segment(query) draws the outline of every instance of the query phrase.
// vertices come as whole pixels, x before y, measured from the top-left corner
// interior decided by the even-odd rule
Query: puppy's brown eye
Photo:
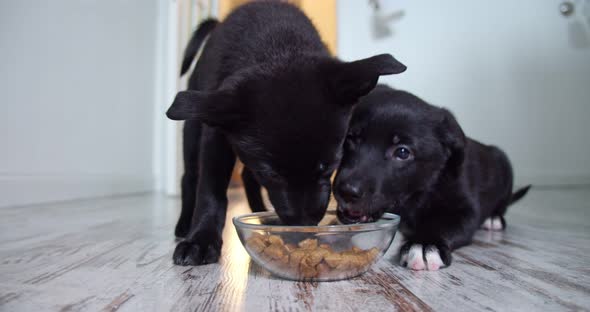
[[[397,147],[394,151],[393,155],[399,160],[408,160],[412,155],[412,154],[409,148],[403,147]]]

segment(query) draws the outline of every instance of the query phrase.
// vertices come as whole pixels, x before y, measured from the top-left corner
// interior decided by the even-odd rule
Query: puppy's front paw
[[[400,251],[400,264],[403,266],[413,270],[421,270],[436,271],[443,267],[450,265],[450,255],[446,249],[447,248],[439,248],[434,245],[427,245],[406,243]]]
[[[177,244],[173,256],[173,262],[177,265],[188,266],[201,265],[218,262],[221,251],[221,239],[212,239],[210,240],[206,240],[192,241],[186,240]]]
[[[481,227],[486,230],[493,231],[501,231],[505,228],[505,223],[503,222],[502,217],[496,216],[495,217],[491,217],[486,219],[483,223]]]

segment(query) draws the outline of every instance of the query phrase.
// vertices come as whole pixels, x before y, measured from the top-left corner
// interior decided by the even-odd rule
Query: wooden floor
[[[393,311],[397,310],[446,311],[590,311],[590,189],[563,189],[559,190],[534,190],[520,203],[511,209],[507,219],[510,226],[505,233],[478,232],[474,245],[456,251],[453,265],[438,272],[412,272],[392,262],[399,236],[384,259],[371,271],[353,280],[327,283],[309,283],[285,281],[274,278],[252,263],[237,239],[233,226],[228,221],[224,237],[225,243],[221,263],[199,267],[181,267],[172,265],[171,256],[175,243],[172,233],[180,200],[156,195],[146,195],[88,200],[0,209],[0,311],[276,311]],[[249,211],[241,190],[230,191],[230,211],[228,217]]]

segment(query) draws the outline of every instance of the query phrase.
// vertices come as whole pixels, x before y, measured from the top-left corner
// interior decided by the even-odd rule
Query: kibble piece
[[[305,253],[303,250],[297,249],[290,253],[289,258],[289,264],[294,267],[298,267],[305,255]]]
[[[286,254],[280,259],[279,260],[282,264],[286,264],[285,265],[289,263],[289,256],[290,255]]]
[[[316,276],[317,274],[317,270],[312,266],[301,266],[300,269],[301,276],[305,278],[311,278]]]
[[[314,277],[317,273],[315,267],[318,263],[312,263],[310,257],[309,259],[309,255],[306,255],[302,260],[300,264],[300,271],[303,277]]]
[[[357,253],[351,251],[347,251],[342,253],[342,259],[340,263],[336,266],[336,269],[341,270],[348,270],[356,268],[361,268],[365,265],[367,261],[366,257]]]
[[[331,270],[329,265],[324,262],[322,262],[316,266],[316,269],[318,276],[327,275]]]
[[[342,271],[348,271],[354,268],[353,267],[353,266],[349,259],[343,259],[343,261],[341,261],[339,265],[335,267],[335,270]]]
[[[350,256],[350,262],[352,267],[355,268],[360,269],[364,267],[368,262],[366,256],[362,254],[356,254],[352,256]]]
[[[277,235],[270,235],[268,238],[269,243],[271,244],[275,244],[284,245],[284,243],[281,237]]]
[[[317,248],[318,244],[318,243],[317,239],[306,239],[298,243],[298,245],[300,248],[307,249],[313,249]]]
[[[349,270],[352,268],[352,264],[351,260],[350,255],[342,255],[340,261],[335,267],[336,270],[344,271]]]
[[[326,255],[325,254],[324,261],[332,268],[334,268],[338,266],[342,261],[342,255],[338,253],[330,253]]]
[[[321,262],[321,259],[318,261],[317,257],[312,257],[308,252],[303,258],[301,261],[301,265],[310,266],[310,267],[314,267]]]
[[[369,263],[373,262],[377,257],[379,255],[379,251],[376,247],[372,248],[366,252],[366,256]]]
[[[267,246],[264,240],[259,236],[253,236],[247,240],[247,247],[248,247],[252,250],[258,253],[262,252],[266,247]]]
[[[293,244],[286,244],[285,246],[286,250],[290,253],[297,249],[297,246]]]
[[[287,253],[284,247],[284,246],[277,244],[271,244],[271,245],[265,248],[264,250],[264,254],[268,256],[270,258],[274,260],[278,260],[284,257]]]
[[[308,256],[310,259],[310,263],[312,263],[315,265],[319,264],[329,252],[325,249],[319,248],[317,248],[308,252]]]

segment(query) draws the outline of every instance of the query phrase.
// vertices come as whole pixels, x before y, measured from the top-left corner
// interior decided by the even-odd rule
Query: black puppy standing
[[[225,223],[227,204],[226,191],[237,155],[244,164],[243,177],[249,202],[254,211],[264,210],[260,192],[261,185],[267,189],[271,201],[280,218],[287,224],[316,225],[325,213],[331,190],[330,176],[338,165],[352,107],[358,99],[374,88],[380,75],[401,73],[406,67],[387,54],[347,63],[332,58],[309,19],[296,7],[281,2],[255,2],[238,7],[222,24],[211,20],[200,24],[186,50],[182,73],[186,72],[205,37],[210,35],[189,82],[189,91],[179,93],[166,114],[171,120],[186,120],[183,136],[185,171],[182,181],[182,211],[176,229],[176,236],[186,238],[177,245],[173,257],[174,264],[199,265],[218,261],[222,244],[221,233]]]
[[[530,187],[523,188],[512,194],[513,175],[510,163],[505,154],[497,147],[485,145],[466,137],[453,115],[445,109],[432,106],[411,94],[379,85],[355,107],[344,149],[344,154],[335,181],[334,191],[338,204],[338,215],[341,221],[348,223],[366,222],[378,219],[385,211],[401,214],[400,230],[406,240],[400,251],[402,265],[415,270],[436,270],[451,263],[451,251],[470,243],[475,232],[481,226],[493,230],[502,230],[505,226],[504,215],[508,206],[525,195]]]

